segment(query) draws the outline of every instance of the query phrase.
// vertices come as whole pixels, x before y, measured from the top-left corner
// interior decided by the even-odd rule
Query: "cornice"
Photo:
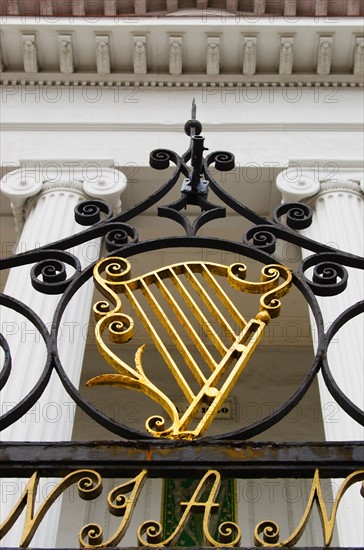
[[[259,18],[254,22],[237,21],[233,18],[192,18],[166,17],[129,20],[124,22],[106,18],[93,23],[85,18],[62,18],[55,23],[20,17],[3,22],[1,38],[3,72],[2,82],[12,85],[77,85],[185,87],[194,86],[281,86],[334,86],[360,85],[363,80],[364,36],[361,18],[340,19],[326,18],[292,20]],[[218,38],[213,45],[215,53],[212,61],[211,38]],[[327,46],[328,56],[320,47]]]

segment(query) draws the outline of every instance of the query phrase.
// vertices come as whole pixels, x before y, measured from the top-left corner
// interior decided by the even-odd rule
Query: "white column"
[[[120,194],[126,187],[125,175],[116,170],[108,168],[110,161],[39,161],[31,166],[28,160],[20,169],[5,176],[1,182],[1,191],[11,199],[18,228],[21,232],[17,252],[23,252],[80,232],[85,229],[74,220],[74,208],[82,201],[95,197],[109,201],[117,214],[120,210]],[[2,392],[2,413],[24,398],[38,381],[46,359],[46,349],[38,332],[27,319],[4,307],[1,318],[2,331],[9,343],[13,363],[11,375]],[[34,407],[19,420],[2,433],[2,440],[23,441],[58,441],[71,439],[75,407],[54,372],[46,389]],[[78,387],[80,377],[93,292],[92,280],[87,282],[76,294],[67,307],[60,326],[59,352],[62,363],[73,384]],[[49,328],[61,295],[45,295],[34,289],[30,281],[30,265],[11,269],[4,292],[23,302],[35,311]],[[46,520],[33,540],[32,545],[50,547],[55,544],[60,504],[60,498],[48,514]],[[99,257],[101,239],[94,239],[69,251],[77,257],[84,268]],[[5,517],[15,504],[21,493],[21,485],[18,480],[4,480],[3,491],[2,513]],[[14,527],[1,544],[19,546],[21,529]],[[40,493],[51,486],[53,480],[47,480],[47,484],[39,487]],[[22,218],[24,211],[26,219],[22,229]],[[72,273],[72,268],[66,272],[68,278]]]
[[[364,255],[364,210],[363,171],[356,167],[345,166],[340,169],[340,162],[319,162],[305,163],[312,168],[298,169],[299,160],[294,167],[288,168],[277,177],[277,187],[282,193],[284,202],[295,202],[304,200],[313,209],[313,221],[311,226],[302,232],[305,236],[334,248],[362,256]],[[364,410],[363,343],[364,325],[362,316],[358,316],[345,325],[336,335],[329,348],[328,357],[331,371],[339,387],[357,406]],[[363,441],[364,429],[341,409],[329,392],[320,373],[318,378],[326,441]],[[337,525],[340,545],[362,547],[364,543],[364,500],[360,495],[360,487],[354,486],[340,504]],[[323,316],[326,330],[340,313],[364,297],[364,278],[363,271],[347,268],[349,275],[348,288],[342,293],[333,297],[317,297]],[[303,257],[314,253],[303,249]],[[314,326],[314,319],[311,314],[311,321]]]

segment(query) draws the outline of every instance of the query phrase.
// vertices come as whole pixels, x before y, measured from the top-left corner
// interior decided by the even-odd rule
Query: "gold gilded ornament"
[[[146,429],[155,436],[173,439],[194,439],[205,432],[240,376],[264,334],[265,327],[271,319],[280,315],[281,303],[279,299],[291,289],[292,276],[289,270],[281,265],[267,265],[262,268],[260,282],[245,281],[247,266],[236,263],[229,266],[208,262],[185,262],[164,267],[135,278],[130,278],[131,268],[129,261],[119,257],[110,257],[102,260],[94,267],[95,285],[114,306],[111,310],[109,302],[102,301],[94,304],[94,313],[98,322],[95,329],[96,340],[99,351],[106,360],[118,373],[96,376],[87,382],[88,386],[101,385],[118,386],[143,392],[161,405],[170,418],[171,425],[166,429],[164,417],[152,416],[146,422]],[[125,343],[134,337],[134,320],[122,311],[122,305],[119,294],[124,295],[147,331],[183,393],[188,403],[186,411],[180,415],[172,399],[163,393],[145,374],[142,364],[142,357],[146,345],[139,346],[135,355],[135,366],[130,366],[111,351],[102,338],[107,329],[112,343]],[[231,287],[241,292],[252,294],[262,294],[257,315],[247,322],[220,284],[221,279],[226,279]],[[163,327],[199,386],[199,391],[193,391],[191,384],[165,344],[154,324],[149,309]],[[211,374],[206,375],[186,344],[187,337],[181,337],[179,330],[181,326],[208,366]],[[196,330],[196,322],[209,339],[221,358],[216,361],[203,340],[200,330]],[[194,322],[191,321],[172,293],[170,283],[192,314]],[[203,406],[204,416],[191,428]],[[211,323],[211,317],[220,329],[216,330]],[[138,293],[144,297],[143,305],[138,297]],[[175,328],[178,321],[179,329]]]
[[[279,526],[276,522],[269,520],[265,520],[261,522],[255,527],[254,534],[254,541],[257,546],[267,548],[272,547],[276,548],[287,547],[291,547],[297,544],[304,532],[308,522],[315,503],[317,506],[322,528],[324,543],[325,547],[329,547],[333,536],[337,513],[340,502],[346,491],[354,484],[361,481],[363,491],[364,470],[358,470],[353,472],[346,477],[341,484],[335,496],[334,502],[329,516],[324,497],[320,479],[320,471],[316,469],[312,483],[308,502],[304,513],[297,527],[289,537],[282,541],[279,540],[280,532]]]
[[[80,499],[89,501],[98,498],[102,492],[102,479],[99,473],[93,470],[83,469],[72,472],[62,479],[58,483],[41,503],[36,511],[35,504],[40,495],[38,489],[40,476],[36,471],[29,480],[21,496],[10,514],[0,526],[0,540],[9,532],[25,508],[25,514],[23,530],[20,536],[20,548],[28,548],[31,541],[49,509],[66,489],[76,483]],[[98,523],[90,523],[82,527],[79,533],[79,545],[83,548],[106,548],[113,547],[120,542],[128,528],[135,506],[144,483],[147,478],[147,470],[143,469],[135,478],[113,488],[107,496],[108,509],[111,514],[122,518],[116,531],[108,540],[103,540],[103,529]]]
[[[203,513],[203,535],[209,547],[216,547],[233,547],[238,545],[242,535],[240,527],[234,522],[228,521],[220,524],[218,530],[219,540],[215,540],[209,530],[211,515],[217,511],[220,505],[216,500],[220,489],[221,481],[221,474],[215,470],[209,470],[200,481],[189,501],[180,503],[183,513],[173,533],[164,539],[162,526],[159,522],[152,520],[145,521],[138,529],[137,537],[139,546],[150,548],[158,548],[175,545],[181,533],[188,523],[189,516],[194,513]],[[210,481],[211,487],[208,486]]]
[[[221,523],[218,528],[218,540],[215,540],[210,531],[211,514],[217,511],[219,507],[217,500],[221,482],[221,473],[216,470],[210,470],[203,475],[190,499],[186,502],[180,502],[182,515],[172,534],[164,535],[162,526],[158,521],[150,520],[144,521],[137,530],[138,546],[150,548],[160,548],[175,544],[184,528],[188,525],[190,516],[194,514],[203,514],[203,532],[207,546],[216,548],[237,546],[240,542],[242,535],[239,525],[230,521]],[[42,523],[48,511],[64,491],[72,485],[77,484],[78,494],[82,500],[91,501],[99,498],[102,493],[102,477],[96,470],[83,469],[74,471],[61,479],[49,494],[36,506],[38,498],[42,499],[38,489],[40,477],[38,472],[34,473],[26,484],[22,494],[12,510],[0,526],[0,541],[16,526],[16,533],[19,537],[21,548],[28,548],[38,528]],[[285,540],[280,541],[280,529],[276,522],[269,520],[259,521],[254,530],[254,541],[256,546],[266,548],[284,548],[293,547],[298,543],[305,531],[315,504],[316,504],[321,522],[323,538],[325,547],[329,547],[332,539],[336,518],[340,503],[347,490],[355,484],[361,482],[361,493],[364,497],[364,470],[353,471],[342,481],[336,494],[330,514],[326,506],[319,472],[317,468],[313,478],[306,508],[297,527]],[[122,540],[127,531],[144,484],[148,477],[148,471],[144,468],[139,474],[110,490],[107,496],[108,512],[122,519],[115,532],[107,540],[103,540],[103,529],[98,523],[85,524],[79,531],[78,540],[80,548],[98,549],[114,547]],[[22,532],[16,523],[25,510]]]

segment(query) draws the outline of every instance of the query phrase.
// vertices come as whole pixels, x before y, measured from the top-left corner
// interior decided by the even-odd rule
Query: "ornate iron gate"
[[[147,477],[192,477],[197,479],[197,488],[188,502],[181,503],[181,520],[172,533],[164,533],[162,525],[152,519],[141,525],[136,536],[138,545],[157,548],[173,546],[191,514],[202,514],[205,545],[218,547],[243,546],[244,542],[239,525],[231,521],[220,524],[217,535],[210,533],[210,515],[218,509],[217,496],[222,478],[300,477],[312,479],[311,492],[304,515],[296,529],[284,540],[280,540],[279,525],[267,519],[255,526],[255,546],[288,547],[298,544],[314,505],[319,506],[324,544],[330,545],[339,501],[350,485],[364,480],[363,444],[359,442],[325,443],[255,443],[248,440],[280,421],[301,401],[320,369],[332,396],[353,420],[364,425],[364,414],[339,388],[330,372],[327,351],[333,336],[347,321],[364,312],[364,300],[359,301],[339,316],[325,333],[321,312],[315,296],[333,296],[345,290],[348,277],[346,267],[364,270],[364,259],[308,239],[296,232],[309,226],[312,219],[310,208],[300,203],[280,205],[275,209],[272,222],[250,210],[227,193],[217,182],[209,167],[226,172],[234,168],[234,155],[221,150],[204,157],[204,139],[193,108],[192,117],[184,127],[191,144],[183,156],[163,148],[150,153],[150,166],[158,171],[175,164],[171,178],[144,201],[114,217],[108,205],[98,200],[83,201],[75,210],[76,221],[87,228],[78,234],[35,250],[1,260],[1,269],[15,268],[20,265],[32,264],[32,284],[40,293],[61,295],[50,331],[28,306],[9,296],[1,295],[1,304],[21,313],[32,322],[40,333],[47,348],[47,360],[38,383],[23,400],[2,416],[0,425],[2,430],[18,420],[33,406],[48,384],[52,372],[56,372],[70,397],[88,415],[121,439],[113,442],[2,443],[0,454],[2,476],[30,478],[17,505],[1,527],[0,537],[9,532],[24,507],[27,515],[19,545],[27,548],[51,504],[70,485],[77,484],[80,498],[90,500],[100,495],[103,477],[126,477],[129,481],[114,488],[108,495],[109,512],[120,517],[120,525],[113,537],[103,541],[102,527],[93,523],[80,528],[79,545],[89,548],[110,548],[121,544],[143,483]],[[270,415],[228,433],[212,436],[206,431],[251,356],[271,318],[276,316],[292,283],[301,292],[314,314],[318,331],[317,351],[304,379],[295,392]],[[63,312],[73,296],[92,275],[107,299],[94,305],[97,347],[115,371],[92,378],[88,385],[107,384],[141,391],[162,405],[165,414],[146,419],[146,431],[142,432],[109,417],[86,400],[68,378],[57,349],[58,332]],[[144,347],[136,348],[135,365],[128,364],[108,348],[102,333],[108,331],[111,342],[122,343],[132,338],[135,319],[124,311],[119,294],[128,301],[140,323],[146,328],[167,367],[174,377],[187,403],[185,412],[180,413],[172,400],[153,384],[143,369],[142,358]],[[225,265],[201,261],[162,266],[139,277],[131,278],[128,258],[164,248],[199,248],[227,251],[263,264],[261,281],[248,281],[245,264]],[[186,236],[166,236],[158,240],[140,241],[133,221],[138,215],[159,204],[183,177],[180,200],[158,207],[158,214],[183,226]],[[200,227],[225,216],[225,205],[252,223],[242,242],[199,236]],[[99,236],[104,237],[109,256],[82,271],[78,259],[67,250]],[[312,252],[294,272],[274,258],[276,239],[295,244]],[[225,290],[226,283],[235,291],[262,294],[255,317],[247,322]],[[137,296],[138,291],[188,366],[188,376],[183,372],[161,340],[148,312]],[[34,505],[39,477],[64,477],[35,514]],[[200,329],[207,326],[207,315],[213,316],[221,333],[210,329],[208,336],[219,358],[213,358],[195,326],[186,317],[184,307],[188,308]],[[321,478],[345,477],[329,513],[323,498]],[[171,321],[172,316],[182,325],[210,371],[207,376],[199,361],[194,359]],[[0,374],[1,388],[6,384],[12,367],[10,350],[5,338],[0,336],[5,358]],[[189,206],[197,206],[201,212],[192,220],[182,211]],[[214,204],[208,197],[210,190],[223,204]],[[65,264],[74,267],[74,275],[67,278]],[[313,268],[313,278],[306,277],[307,268]],[[192,389],[192,378],[197,384],[197,390]],[[167,307],[161,307],[161,295]]]

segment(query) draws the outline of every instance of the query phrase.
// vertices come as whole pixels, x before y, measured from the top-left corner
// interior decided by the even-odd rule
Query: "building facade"
[[[272,1],[47,1],[9,0],[1,4],[2,132],[2,269],[4,296],[1,301],[2,487],[2,543],[7,547],[107,547],[232,546],[363,547],[363,399],[363,109],[364,38],[362,1]],[[136,288],[120,285],[124,332],[135,322],[134,335],[103,341],[92,308],[111,287],[91,275],[95,262],[112,255],[129,260]],[[283,297],[280,317],[252,296],[231,267],[245,263],[248,281],[258,282],[264,264],[281,265],[280,282],[288,280],[283,267],[292,269],[294,288]],[[163,401],[176,426],[199,393],[192,389],[197,383],[206,391],[194,409],[192,426],[211,424],[206,432],[191,436],[184,425],[156,436],[158,422],[144,427],[147,420],[161,415]],[[215,377],[229,387],[224,396],[201,365],[222,373]],[[240,372],[233,384],[223,379],[224,361]],[[146,377],[133,365],[143,344]],[[255,337],[241,336],[246,319],[251,319]],[[35,471],[41,478],[31,511]],[[189,369],[186,375],[180,365],[181,357]],[[125,379],[100,378],[111,374]]]

